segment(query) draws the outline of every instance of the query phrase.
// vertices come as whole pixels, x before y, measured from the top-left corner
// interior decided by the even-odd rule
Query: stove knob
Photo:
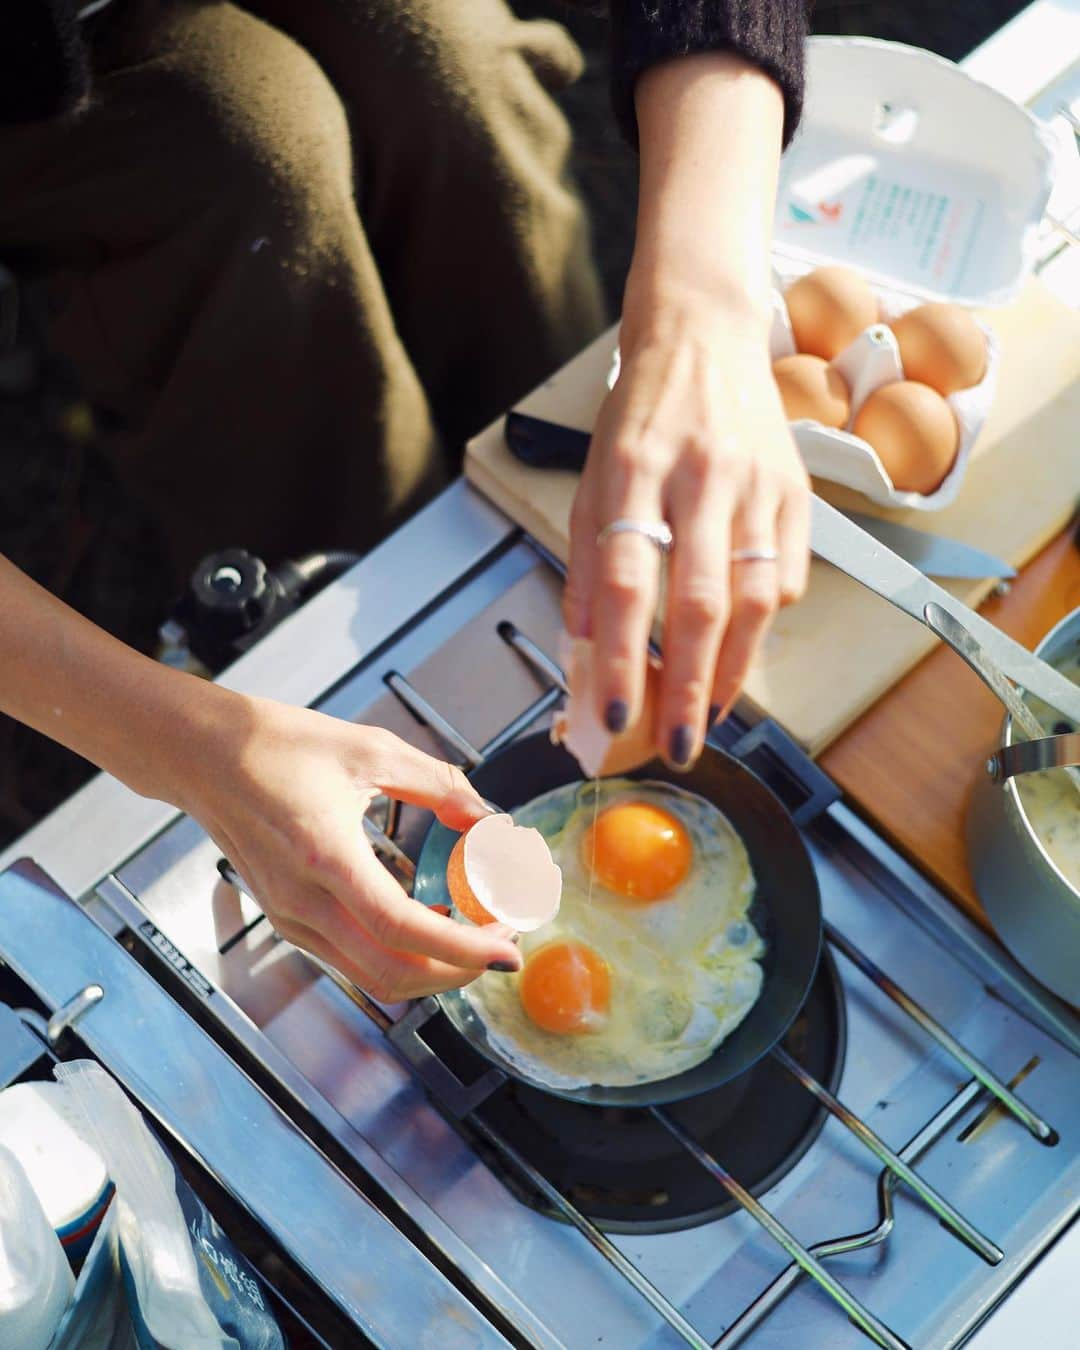
[[[244,549],[232,548],[204,556],[192,574],[188,588],[176,607],[175,614],[186,630],[191,651],[213,671],[221,669],[245,651],[290,608],[281,585],[260,558]]]

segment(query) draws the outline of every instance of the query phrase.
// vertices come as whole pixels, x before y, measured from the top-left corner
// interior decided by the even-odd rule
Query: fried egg
[[[495,1048],[528,1078],[550,1087],[622,1086],[668,1078],[701,1063],[742,1021],[761,994],[764,945],[748,916],[756,886],[745,846],[723,813],[703,798],[670,784],[616,778],[559,787],[512,813],[516,824],[538,829],[563,875],[562,903],[557,916],[543,928],[520,936],[524,965],[519,974],[486,973],[462,991]]]

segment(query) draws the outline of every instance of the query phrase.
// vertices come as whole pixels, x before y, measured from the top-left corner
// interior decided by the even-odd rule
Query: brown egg
[[[773,372],[787,418],[791,421],[806,418],[817,421],[828,427],[839,428],[846,426],[850,413],[850,393],[844,380],[828,363],[819,357],[800,353],[779,359],[773,365]]]
[[[798,352],[812,354],[831,361],[865,329],[878,321],[879,313],[877,301],[870,287],[860,275],[849,269],[832,266],[817,269],[793,283],[784,295]]]
[[[865,401],[856,417],[852,428],[855,435],[867,441],[877,452],[895,487],[899,490],[929,494],[938,487],[950,469],[958,449],[959,429],[952,411],[941,395],[923,383],[905,380],[891,383],[880,388]]]
[[[969,312],[955,305],[943,303],[928,303],[911,310],[893,323],[892,328],[897,340],[906,379],[923,382],[944,396],[979,383],[985,374],[987,362],[986,342],[983,333]]]

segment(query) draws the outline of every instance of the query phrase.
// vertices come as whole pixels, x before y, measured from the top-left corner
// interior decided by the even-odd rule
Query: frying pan
[[[649,763],[627,777],[672,784],[702,796],[724,813],[746,845],[757,885],[749,916],[765,943],[763,985],[758,1000],[740,1025],[699,1065],[668,1078],[629,1086],[592,1086],[575,1089],[555,1089],[526,1075],[490,1042],[483,1023],[460,990],[438,996],[438,1001],[450,1022],[475,1050],[509,1076],[544,1091],[587,1104],[640,1108],[682,1100],[716,1088],[741,1075],[780,1040],[803,1005],[816,972],[822,941],[821,903],[814,868],[795,822],[783,804],[751,769],[723,751],[708,745],[692,770],[674,774],[660,760]],[[479,795],[509,811],[553,789],[582,779],[576,760],[541,731],[511,743],[469,774]],[[435,822],[426,837],[418,859],[414,895],[425,904],[449,904],[445,867],[458,834]]]

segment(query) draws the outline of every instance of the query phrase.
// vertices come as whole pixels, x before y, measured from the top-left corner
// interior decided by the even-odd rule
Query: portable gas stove
[[[433,1001],[382,1009],[277,938],[252,901],[221,877],[219,851],[194,822],[100,778],[24,842],[50,864],[59,886],[26,861],[0,876],[0,999],[28,1011],[16,1022],[1,1007],[0,1082],[42,1071],[42,1052],[95,1054],[159,1123],[233,1216],[222,1214],[293,1318],[295,1344],[395,1346],[734,1347],[955,1346],[964,1342],[1072,1221],[1080,1205],[1080,1025],[844,807],[828,779],[772,724],[730,721],[719,740],[769,780],[799,820],[818,872],[827,924],[826,950],[812,994],[781,1048],[725,1089],[655,1113],[584,1107],[508,1082],[455,1035]],[[546,720],[562,695],[554,653],[561,579],[548,557],[461,482],[251,650],[227,675],[228,683],[388,727],[428,750],[469,765]],[[406,806],[381,812],[368,826],[386,861],[406,882],[429,816]]]

